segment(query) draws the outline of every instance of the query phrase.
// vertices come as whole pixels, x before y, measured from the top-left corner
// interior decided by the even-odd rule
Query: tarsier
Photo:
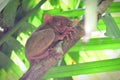
[[[73,28],[71,27],[75,25],[76,21],[77,20],[72,21],[68,18],[61,16],[52,16],[48,14],[45,14],[44,17],[44,24],[40,26],[37,30],[34,31],[27,41],[25,46],[26,54],[27,59],[31,62],[33,60],[40,60],[46,58],[48,56],[50,55],[48,54],[53,54],[51,53],[55,51],[54,50],[53,48],[56,43],[64,39],[65,38],[70,39],[68,38],[72,38],[72,34],[70,33],[74,32]]]

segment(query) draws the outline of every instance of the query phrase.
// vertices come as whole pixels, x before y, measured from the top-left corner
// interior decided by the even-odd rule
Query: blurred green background
[[[81,17],[84,13],[85,3],[84,5],[84,0],[1,0],[0,3],[0,80],[18,80],[28,68],[29,64],[25,56],[24,47],[27,39],[33,31],[43,23],[43,18],[44,14],[48,13],[55,17],[57,15],[69,17],[72,21],[75,18],[81,19]],[[51,78],[50,80],[102,80],[119,80],[120,78],[120,25],[120,0],[113,0],[115,1],[111,4],[106,13],[111,15],[104,15],[99,21],[96,29],[92,34],[90,40],[90,41],[83,45],[80,40],[67,52],[63,59],[44,76],[45,79],[48,80]]]

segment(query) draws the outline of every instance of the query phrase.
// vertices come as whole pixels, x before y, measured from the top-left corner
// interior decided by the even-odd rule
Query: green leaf
[[[4,7],[8,4],[9,0],[0,0],[0,13],[2,11]]]
[[[54,78],[65,77],[78,75],[85,74],[89,74],[103,72],[108,72],[113,71],[120,70],[120,58],[116,58],[116,59],[103,60],[99,61],[89,62],[83,63],[72,65],[57,67],[55,67],[49,70],[49,72],[43,77],[46,78]]]
[[[20,45],[22,44],[18,42],[15,38],[11,37],[10,36],[6,42],[8,46],[9,47],[15,51],[17,53],[19,50],[21,53],[23,46],[24,45]]]
[[[29,33],[34,31],[36,27],[31,24],[27,22],[22,22],[24,23],[19,24],[20,28],[15,34],[16,36],[16,34],[20,34],[22,32],[25,34],[29,35],[31,34]],[[24,27],[23,28],[23,26],[24,26]]]
[[[87,43],[83,45],[79,40],[76,44],[77,45],[73,45],[75,46],[73,47],[68,51],[71,52],[78,53],[81,49],[82,51],[95,50],[99,50],[112,49],[119,49],[120,47],[120,40],[117,40],[109,38],[92,38],[94,39],[89,39],[91,40]],[[111,45],[112,45],[112,46],[111,47]]]
[[[70,9],[75,9],[78,2],[78,0],[69,0],[69,5],[68,5]]]
[[[45,11],[41,10],[38,10],[38,11],[29,17],[29,22],[32,26],[33,24],[35,28],[38,27],[39,27],[43,20],[43,12]]]
[[[84,6],[84,0],[78,0],[77,6],[75,7],[79,8],[83,8]],[[79,4],[78,5],[78,3],[79,3]]]
[[[117,25],[114,20],[110,14],[106,14],[106,15],[102,17],[103,20],[106,25],[106,35],[112,38],[120,40],[120,31]]]
[[[56,10],[52,9],[54,10],[48,10],[44,12],[47,13],[48,13],[54,16],[59,16],[57,15],[61,16],[72,17],[70,18],[81,17],[79,16],[83,15],[84,10],[82,9],[72,10],[66,11],[62,11],[59,9],[54,9]]]
[[[10,64],[10,58],[4,54],[4,53],[0,51],[0,68],[8,68]]]
[[[26,21],[30,15],[33,15],[39,8],[46,0],[42,0],[44,1],[40,1],[40,3],[36,5],[36,7],[29,13],[21,20],[9,31],[0,39],[0,45],[4,43],[8,38],[8,37],[12,35],[19,29],[20,29],[21,26],[18,25],[22,24],[22,22]]]
[[[120,7],[119,9],[120,5],[120,2],[113,2],[108,9],[111,13],[120,12]]]
[[[70,10],[75,9],[76,5],[78,2],[78,0],[70,0],[62,1],[64,0],[59,0],[60,8],[64,10]]]
[[[10,77],[12,77],[12,79],[15,78],[14,80],[18,80],[18,79],[22,75],[23,72],[20,69],[10,58],[3,53],[3,52],[0,52],[0,70],[1,70],[1,67],[2,69],[5,69],[6,72],[6,74],[0,74],[0,78],[1,78],[1,76],[8,76],[8,77],[4,77],[4,79],[3,80],[6,80],[6,78],[9,78],[10,79]],[[8,75],[10,75],[9,77]],[[1,72],[1,71],[0,71]],[[11,75],[12,74],[12,75]],[[16,79],[17,78],[17,79]]]
[[[24,53],[24,47],[19,41],[12,37],[9,37],[7,41],[6,40],[6,44],[5,42],[2,48],[2,50],[7,56],[11,56],[12,51],[14,51],[16,54],[21,60],[25,60],[24,56],[25,57],[26,56],[20,53]]]
[[[15,15],[16,17],[16,12],[19,2],[19,0],[10,0],[10,1],[5,8],[3,12],[3,20],[7,25],[12,26],[14,25]]]
[[[62,78],[52,79],[55,80],[73,80],[72,77],[64,77],[66,78]]]
[[[57,7],[59,4],[59,0],[49,0],[50,4],[55,7]]]
[[[75,51],[68,52],[69,56],[77,63],[79,63],[80,55],[79,54],[79,50],[77,51],[73,52]],[[75,46],[74,50],[76,48]],[[78,46],[78,48],[79,48],[79,47]]]
[[[4,69],[0,69],[0,79],[3,80],[13,80],[11,79],[18,80],[19,79],[15,72],[11,71],[7,71]]]
[[[23,10],[27,12],[28,11],[33,8],[38,4],[39,0],[22,0],[22,6]]]

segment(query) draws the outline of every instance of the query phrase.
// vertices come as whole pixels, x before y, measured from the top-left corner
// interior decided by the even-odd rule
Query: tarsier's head
[[[45,14],[44,17],[44,23],[47,24],[48,24],[54,27],[57,31],[61,33],[65,31],[67,27],[72,27],[74,23],[74,21],[72,21],[68,18],[61,16],[52,16],[48,14]]]

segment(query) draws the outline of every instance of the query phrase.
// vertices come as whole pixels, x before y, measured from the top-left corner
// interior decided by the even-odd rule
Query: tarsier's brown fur
[[[74,21],[72,21],[68,18],[61,16],[52,16],[48,14],[45,14],[44,17],[44,24],[40,26],[37,30],[34,31],[27,41],[26,46],[25,45],[27,59],[31,62],[31,60],[40,60],[48,56],[51,52],[51,51],[54,52],[53,48],[52,48],[56,43],[57,42],[64,39],[65,38],[72,38],[72,34],[70,33],[74,32],[73,27],[72,29],[73,24],[77,23]]]

